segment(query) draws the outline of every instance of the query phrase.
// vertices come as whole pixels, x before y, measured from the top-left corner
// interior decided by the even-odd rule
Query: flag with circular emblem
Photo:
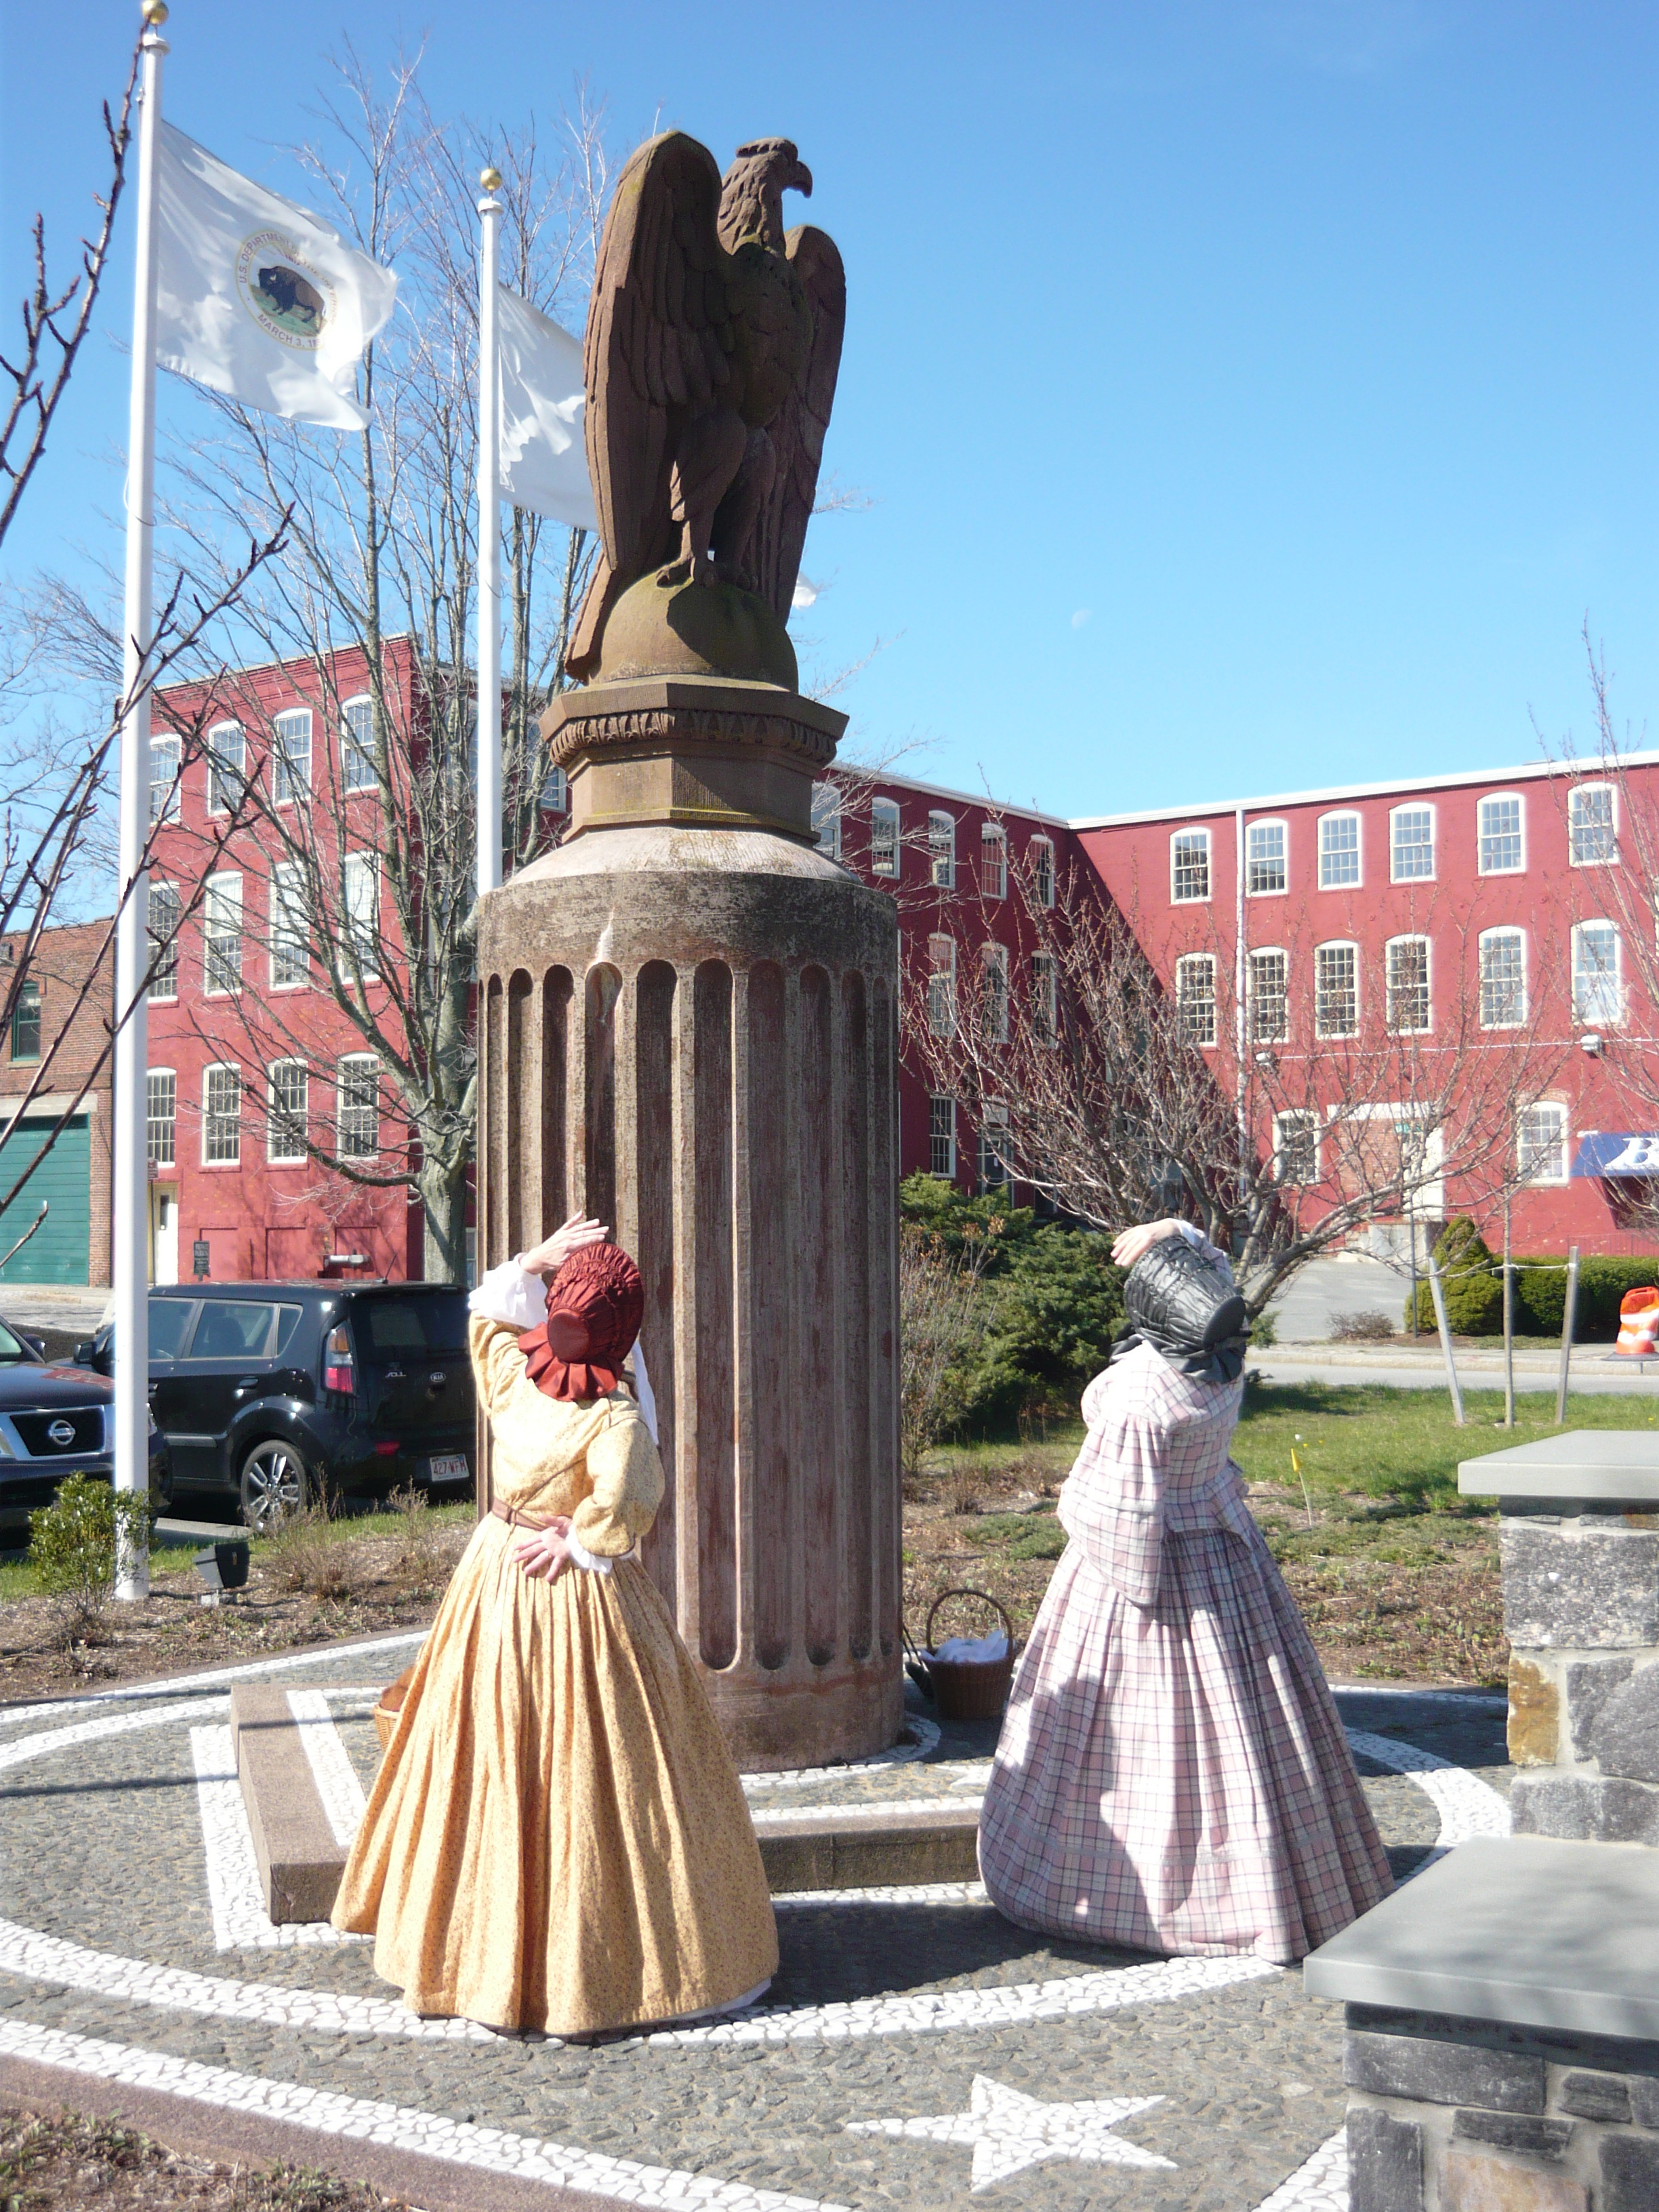
[[[169,124],[160,123],[157,148],[157,362],[253,409],[337,429],[365,429],[371,418],[355,396],[356,374],[365,349],[393,313],[398,281],[394,273],[350,246],[320,218],[242,176]]]

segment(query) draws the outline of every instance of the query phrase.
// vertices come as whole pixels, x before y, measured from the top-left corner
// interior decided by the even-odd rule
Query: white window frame
[[[1315,1035],[1322,1040],[1338,1040],[1359,1036],[1361,1021],[1361,988],[1359,946],[1354,940],[1337,939],[1325,941],[1314,948]],[[1352,1014],[1351,1024],[1345,1028],[1328,1027],[1325,1020],[1325,993],[1322,977],[1322,955],[1346,951],[1352,958]]]
[[[1399,1036],[1421,1036],[1433,1033],[1433,958],[1431,939],[1423,933],[1406,933],[1387,939],[1384,948],[1384,978],[1387,1024],[1390,1034]],[[1403,987],[1415,992],[1421,989],[1425,999],[1425,1020],[1407,1026],[1396,1022],[1396,996],[1402,988],[1395,981],[1395,953],[1406,945],[1422,948],[1424,973],[1421,983]]]
[[[1565,1188],[1570,1183],[1568,1108],[1563,1102],[1540,1098],[1516,1109],[1516,1168],[1526,1188]],[[1559,1170],[1543,1174],[1527,1171],[1527,1141],[1525,1131],[1529,1116],[1546,1114],[1553,1119],[1555,1127],[1554,1144]]]
[[[1524,793],[1501,790],[1485,793],[1477,801],[1477,872],[1481,876],[1510,876],[1526,873],[1528,860],[1527,814]],[[1513,866],[1486,866],[1486,847],[1498,836],[1508,836],[1509,832],[1490,833],[1486,826],[1486,809],[1498,805],[1513,805],[1516,810],[1517,833],[1520,858]]]
[[[956,1034],[956,993],[957,967],[955,939],[943,933],[933,933],[927,939],[927,1006],[929,1030],[934,1035],[949,1038]]]
[[[246,781],[246,738],[242,724],[228,720],[210,728],[207,737],[208,809],[209,814],[228,814],[240,803]],[[230,799],[223,794],[234,776],[237,788]],[[235,741],[234,747],[220,742],[233,736]]]
[[[280,807],[308,802],[312,795],[313,741],[313,719],[310,708],[295,707],[281,710],[272,720],[271,757],[271,801]],[[284,724],[296,725],[303,720],[303,751],[295,742],[301,734],[297,727],[285,730]]]
[[[1013,1178],[1006,1160],[1008,1120],[1006,1103],[1000,1101],[983,1100],[980,1110],[980,1124],[977,1133],[977,1184],[980,1195],[1012,1189]],[[1002,1132],[1002,1146],[1000,1151],[992,1140],[992,1131]],[[993,1163],[997,1172],[988,1175],[988,1162]]]
[[[307,988],[311,981],[309,932],[306,923],[302,899],[285,897],[284,885],[298,878],[301,872],[299,861],[274,862],[269,879],[269,973],[271,989],[285,991]],[[285,963],[291,958],[299,973],[285,973]]]
[[[177,1169],[177,1072],[170,1067],[149,1067],[146,1072],[146,1157],[149,1164],[160,1168]],[[169,1087],[166,1094],[169,1110],[163,1115],[155,1111],[155,1093],[154,1086],[162,1079]],[[165,1155],[158,1148],[158,1132],[165,1127],[167,1133]]]
[[[180,819],[183,738],[179,733],[165,731],[153,732],[149,742],[149,821],[152,824]],[[164,758],[171,761],[164,776],[157,774]]]
[[[1056,898],[1056,865],[1054,842],[1047,836],[1035,836],[1028,841],[1027,855],[1036,904],[1043,910],[1054,910]]]
[[[1528,1019],[1529,1003],[1529,947],[1527,931],[1515,925],[1495,925],[1480,933],[1477,940],[1477,1008],[1480,1028],[1490,1031],[1522,1028]],[[1509,988],[1505,983],[1488,976],[1488,948],[1501,940],[1514,940],[1520,948],[1519,1004],[1511,1018],[1489,1019],[1488,994]]]
[[[548,767],[538,797],[538,805],[541,812],[561,816],[569,812],[568,782],[566,770],[556,763]]]
[[[296,1116],[302,1133],[309,1134],[309,1068],[304,1059],[286,1057],[271,1063],[267,1072],[267,1156],[270,1164],[292,1165],[303,1163],[308,1156],[304,1139],[289,1134],[295,1117],[292,1108],[278,1106],[278,1079],[282,1073],[298,1070],[304,1101]]]
[[[369,695],[357,695],[341,702],[339,712],[339,737],[341,757],[341,791],[346,797],[378,790],[373,753],[373,700]],[[366,747],[360,745],[353,733],[349,718],[355,709],[367,709],[369,728],[369,744]],[[354,776],[354,766],[361,761],[362,773]]]
[[[1170,834],[1170,880],[1171,904],[1207,903],[1212,897],[1213,881],[1212,835],[1206,826],[1189,824]],[[1182,876],[1194,880],[1198,872],[1195,855],[1201,853],[1202,890],[1182,890]]]
[[[362,1161],[378,1158],[380,1148],[380,1133],[379,1059],[374,1053],[342,1055],[337,1068],[336,1103],[336,1145],[339,1158]],[[368,1115],[372,1142],[367,1146],[348,1142],[348,1116]],[[367,1073],[371,1096],[367,1106],[359,1098],[348,1104],[348,1070],[356,1077]]]
[[[1283,817],[1265,817],[1248,822],[1245,828],[1245,870],[1246,896],[1249,897],[1288,896],[1289,855],[1289,822]],[[1257,867],[1273,865],[1270,860],[1259,861],[1252,848],[1252,842],[1259,834],[1278,830],[1279,847],[1277,863],[1280,880],[1275,884],[1257,885],[1255,879]]]
[[[1396,884],[1432,883],[1437,880],[1438,840],[1437,810],[1433,804],[1414,799],[1391,809],[1389,817],[1390,882]],[[1402,875],[1398,867],[1400,843],[1397,835],[1397,823],[1405,816],[1426,816],[1428,822],[1428,844],[1429,866],[1425,872]]]
[[[1618,864],[1619,856],[1619,817],[1616,787],[1607,781],[1589,781],[1572,787],[1569,793],[1569,864],[1575,867],[1606,866]],[[1580,799],[1589,794],[1605,794],[1608,802],[1608,823],[1593,825],[1597,830],[1605,830],[1611,839],[1611,849],[1604,854],[1581,857],[1579,843],[1583,825],[1575,818]]]
[[[1248,1035],[1252,1046],[1265,1047],[1287,1042],[1290,1038],[1290,957],[1286,949],[1276,946],[1251,947],[1248,955],[1246,970],[1249,995]],[[1262,1030],[1257,1007],[1266,1002],[1257,983],[1256,962],[1274,959],[1279,963],[1283,987],[1278,996],[1281,1011],[1278,1027],[1269,1034]]]
[[[1334,809],[1319,817],[1317,825],[1318,884],[1319,890],[1352,890],[1364,887],[1363,818],[1357,808]],[[1328,834],[1336,824],[1353,824],[1352,875],[1337,876],[1334,872],[1336,862],[1346,862],[1350,856],[1348,847],[1337,848],[1328,842]]]
[[[1616,923],[1606,917],[1594,917],[1572,926],[1571,946],[1571,990],[1573,1023],[1587,1030],[1621,1026],[1625,1018],[1625,992],[1623,977],[1622,937]],[[1580,956],[1585,932],[1591,930],[1606,930],[1612,934],[1613,955],[1612,986],[1615,1011],[1611,1012],[1587,1009],[1581,993]]]
[[[1176,996],[1182,1041],[1207,1050],[1216,1048],[1218,1032],[1217,994],[1218,964],[1214,953],[1195,952],[1180,956],[1176,962]],[[1188,987],[1199,970],[1207,972],[1207,989],[1193,993]],[[1195,1025],[1188,1010],[1207,1009],[1207,1024],[1200,1012]]]
[[[202,1109],[202,1163],[204,1166],[240,1166],[241,1158],[240,1139],[242,1091],[239,1064],[233,1063],[209,1063],[203,1070]],[[229,1074],[235,1086],[234,1112],[228,1114],[222,1104],[216,1108],[213,1103],[215,1076]],[[230,1122],[229,1139],[232,1149],[216,1157],[213,1149],[216,1123]]]
[[[813,783],[811,793],[811,823],[818,849],[832,859],[838,860],[842,858],[842,794],[838,786],[831,781],[823,780]]]
[[[1274,1115],[1273,1121],[1274,1172],[1274,1182],[1283,1187],[1306,1189],[1316,1188],[1324,1179],[1322,1162],[1322,1126],[1317,1113],[1310,1109],[1291,1109]],[[1311,1139],[1311,1174],[1292,1177],[1285,1172],[1286,1133],[1293,1128]]]
[[[182,903],[176,886],[168,880],[151,880],[147,895],[147,963],[155,960],[160,938],[153,925],[155,905],[171,903],[172,914],[166,952],[153,972],[147,995],[151,1002],[175,1002],[179,995],[179,933],[182,917]]]
[[[931,883],[935,889],[950,890],[955,888],[955,866],[957,824],[956,817],[943,810],[930,810],[928,816],[928,845]]]
[[[957,1170],[957,1109],[955,1098],[936,1094],[929,1094],[929,1173],[943,1181],[954,1182]],[[939,1146],[945,1146],[946,1165],[939,1166]]]
[[[981,985],[985,993],[986,1029],[989,1041],[1006,1044],[1009,1036],[1010,963],[1008,948],[998,943],[988,943],[981,947]]]
[[[1046,1047],[1057,1048],[1059,1042],[1058,998],[1058,962],[1054,954],[1040,949],[1032,953],[1030,960],[1033,1015],[1038,1042]]]
[[[896,880],[901,874],[902,811],[898,802],[878,796],[872,800],[870,864],[872,875]]]
[[[379,981],[378,956],[380,884],[377,854],[357,852],[346,854],[342,862],[341,889],[341,918],[343,939],[350,945],[356,956],[357,968],[365,983]],[[355,897],[351,885],[366,882],[369,887],[366,898]]]
[[[1006,835],[1004,824],[987,819],[981,825],[978,889],[981,898],[1000,901],[1006,899],[1007,886]],[[991,872],[988,881],[988,867]]]
[[[242,943],[246,922],[242,873],[239,871],[222,871],[209,876],[204,904],[204,994],[210,997],[238,995],[243,987]],[[234,946],[234,954],[227,969],[223,947]],[[234,982],[216,979],[234,970]],[[229,927],[229,917],[234,912],[234,927]]]

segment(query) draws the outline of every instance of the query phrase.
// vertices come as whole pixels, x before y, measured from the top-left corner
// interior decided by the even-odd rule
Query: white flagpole
[[[489,166],[479,178],[485,195],[477,204],[482,226],[479,287],[478,513],[477,690],[477,888],[479,895],[500,886],[501,870],[502,801],[500,613],[500,421],[497,295],[501,202],[494,196],[501,181],[499,171]]]
[[[155,167],[167,9],[162,0],[144,0],[142,93],[138,122],[135,283],[128,463],[123,691],[130,703],[119,738],[118,883],[124,896],[116,933],[115,1001],[119,1024],[113,1045],[114,1485],[118,1492],[146,1493],[149,1481],[149,1197],[147,1168],[147,876],[142,866],[149,830],[150,705],[145,663],[151,643],[155,363]],[[150,1582],[147,1549],[124,1545],[118,1564],[117,1594],[123,1601],[147,1598]]]

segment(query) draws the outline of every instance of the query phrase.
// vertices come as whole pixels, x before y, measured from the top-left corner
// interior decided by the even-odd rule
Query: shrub
[[[1277,1316],[1272,1310],[1265,1310],[1250,1323],[1249,1339],[1252,1347],[1258,1350],[1265,1350],[1278,1345]]]
[[[1449,1328],[1455,1335],[1480,1335],[1497,1333],[1502,1328],[1502,1291],[1500,1276],[1493,1271],[1492,1254],[1471,1218],[1460,1215],[1448,1224],[1433,1251],[1441,1274]],[[1431,1287],[1426,1278],[1419,1282],[1417,1295],[1417,1327],[1431,1332],[1436,1327]],[[1407,1300],[1406,1325],[1411,1326],[1411,1302]]]
[[[1393,1322],[1379,1310],[1363,1310],[1338,1316],[1332,1327],[1331,1336],[1334,1340],[1347,1342],[1380,1341],[1392,1339],[1395,1333]]]
[[[1073,1412],[1085,1384],[1106,1364],[1113,1340],[1124,1324],[1123,1271],[1110,1263],[1110,1240],[1100,1233],[1044,1225],[1033,1230],[1007,1255],[1003,1269],[985,1285],[992,1302],[988,1324],[981,1340],[960,1363],[955,1379],[957,1425],[975,1432],[1015,1427],[1021,1414],[1058,1400]]]
[[[263,1565],[278,1588],[292,1595],[308,1594],[321,1600],[339,1600],[350,1595],[355,1585],[351,1564],[344,1546],[331,1538],[327,1506],[319,1503],[282,1516],[267,1540]]]
[[[61,1484],[52,1505],[31,1512],[28,1559],[44,1595],[52,1601],[65,1645],[91,1638],[99,1630],[116,1573],[118,1543],[147,1548],[154,1516],[149,1496],[115,1492],[109,1482],[76,1473]]]

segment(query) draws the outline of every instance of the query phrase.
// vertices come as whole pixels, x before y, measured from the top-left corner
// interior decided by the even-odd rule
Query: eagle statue
[[[845,319],[845,277],[839,250],[823,231],[805,226],[785,234],[781,207],[786,190],[811,194],[812,178],[788,139],[761,138],[741,146],[723,180],[708,149],[678,131],[662,134],[636,149],[620,175],[600,247],[585,337],[586,446],[603,548],[565,659],[568,674],[583,682],[599,673],[605,623],[623,593],[647,577],[665,586],[731,586],[757,597],[781,626],[790,611],[836,383]]]

